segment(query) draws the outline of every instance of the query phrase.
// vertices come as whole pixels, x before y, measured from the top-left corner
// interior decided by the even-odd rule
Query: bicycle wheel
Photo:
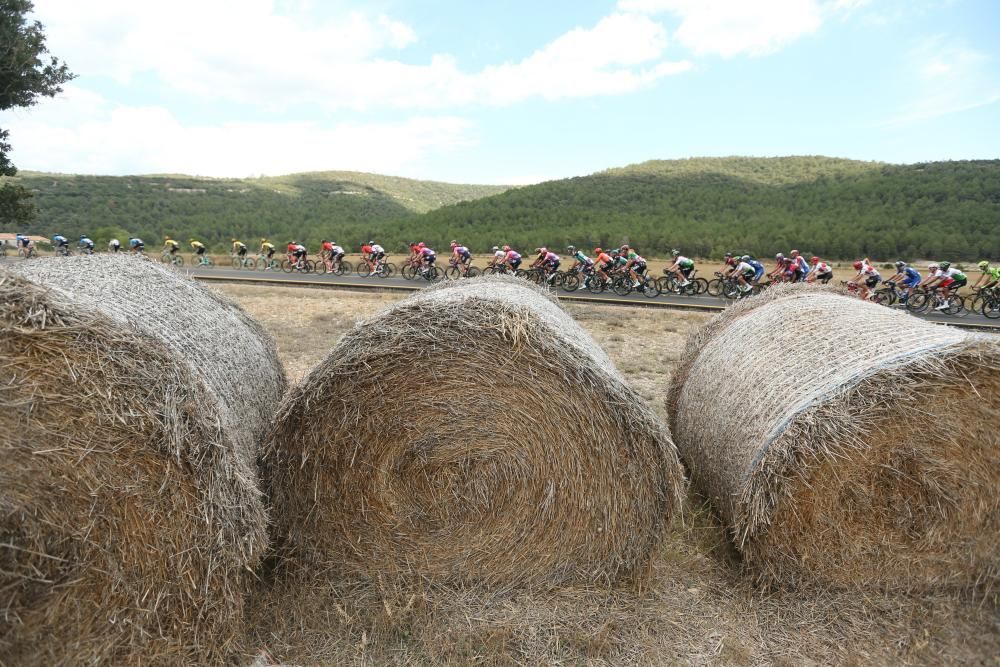
[[[361,277],[368,277],[371,273],[371,269],[367,262],[360,262],[356,268],[356,274]]]
[[[632,284],[629,278],[625,277],[619,277],[614,282],[612,288],[614,292],[620,296],[627,296],[632,290]]]
[[[243,268],[242,263],[239,257],[232,257],[231,260],[231,264],[233,269],[239,269]]]
[[[708,289],[708,281],[703,278],[697,278],[691,281],[695,288],[695,294],[699,294],[698,295],[706,293]]]
[[[984,317],[991,319],[1000,319],[1000,298],[991,297],[987,297],[983,299],[981,310]]]
[[[561,286],[564,291],[569,292],[576,291],[580,286],[581,281],[579,275],[580,274],[573,273],[565,276]]]
[[[964,297],[956,294],[950,297],[949,307],[944,311],[950,315],[962,317],[967,314]]]
[[[906,302],[906,309],[911,312],[918,313],[922,312],[928,307],[929,295],[923,292],[912,291]]]
[[[326,274],[329,270],[325,260],[315,261],[315,273],[318,275],[322,275]]]
[[[653,279],[648,279],[641,284],[641,292],[648,298],[653,298],[658,297],[661,293],[659,289],[657,280]]]
[[[391,277],[397,273],[397,268],[395,264],[388,262],[384,264],[384,277]]]
[[[723,282],[720,278],[715,278],[707,282],[706,287],[707,293],[711,296],[718,297],[722,295],[723,289]]]
[[[403,265],[401,272],[402,277],[407,280],[412,280],[416,277],[418,272],[417,268],[412,265]]]
[[[741,296],[741,292],[739,286],[739,284],[732,281],[724,281],[722,288],[722,296],[727,299],[735,299]]]
[[[280,266],[282,271],[286,273],[290,273],[293,269],[293,264],[287,259],[283,259]]]
[[[467,277],[472,278],[477,277],[483,274],[483,270],[479,269],[480,268],[474,266],[470,266],[469,271],[468,269]]]
[[[451,280],[456,280],[460,278],[461,274],[459,268],[455,266],[450,266],[444,270],[444,277]]]
[[[891,305],[892,301],[892,291],[888,289],[881,289],[873,292],[871,299],[872,302],[880,305],[887,306]]]

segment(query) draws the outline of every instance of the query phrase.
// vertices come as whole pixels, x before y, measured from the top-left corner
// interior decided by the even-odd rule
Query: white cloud
[[[884,124],[888,126],[911,125],[943,116],[1000,102],[1000,79],[989,55],[981,52],[948,42],[945,38],[939,36],[928,40],[908,53],[909,67],[909,82],[913,90],[912,97],[897,114]]]
[[[674,36],[679,42],[696,54],[732,57],[739,54],[762,55],[773,52],[803,36],[817,31],[828,13],[852,11],[866,4],[867,0],[834,0],[825,3],[818,0],[619,0],[618,8],[623,11],[653,15],[668,13],[681,19]]]
[[[418,40],[412,27],[383,15],[372,17],[358,11],[321,22],[306,14],[280,15],[269,0],[248,0],[239,4],[217,0],[178,0],[168,3],[109,0],[99,3],[81,3],[76,0],[38,0],[36,13],[46,25],[50,49],[64,58],[81,77],[109,76],[124,84],[152,72],[171,90],[205,99],[230,101],[271,110],[282,110],[309,105],[328,110],[385,108],[444,109],[473,104],[509,104],[533,97],[556,99],[630,92],[691,67],[687,62],[663,62],[668,37],[663,26],[644,15],[612,14],[591,28],[575,28],[519,62],[496,64],[475,72],[463,72],[455,59],[442,53],[419,65],[388,56]]]
[[[24,169],[59,172],[109,174],[148,173],[184,173],[211,176],[240,176],[322,170],[356,170],[399,174],[418,160],[433,154],[445,153],[473,145],[472,127],[468,120],[452,117],[417,117],[390,123],[342,123],[329,127],[310,122],[259,123],[226,123],[218,125],[184,126],[169,110],[154,106],[129,107],[111,104],[93,94],[69,84],[64,95],[48,103],[17,114],[5,121],[14,139],[17,165]]]

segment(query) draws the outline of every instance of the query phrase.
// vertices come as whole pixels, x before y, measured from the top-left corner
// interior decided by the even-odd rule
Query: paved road
[[[385,279],[373,278],[362,278],[356,275],[342,276],[253,271],[214,267],[202,268],[185,267],[183,271],[196,278],[231,280],[260,280],[334,287],[355,288],[377,288],[397,290],[415,290],[427,285],[422,281],[409,281],[399,277]],[[689,296],[661,295],[655,298],[650,298],[637,294],[631,294],[623,297],[608,291],[597,296],[581,289],[570,294],[558,289],[559,297],[567,300],[663,307],[707,311],[721,311],[728,302],[719,298],[707,296]],[[1000,320],[990,320],[979,314],[968,314],[963,317],[956,317],[935,313],[924,313],[916,316],[931,322],[954,324],[961,326],[992,328],[1000,330]]]

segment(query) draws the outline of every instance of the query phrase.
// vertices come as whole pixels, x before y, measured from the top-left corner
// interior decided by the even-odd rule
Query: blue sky
[[[46,25],[50,49],[79,75],[59,98],[0,116],[0,126],[11,128],[15,162],[21,169],[106,174],[177,172],[209,176],[251,176],[322,170],[356,170],[454,182],[521,184],[574,176],[647,160],[726,155],[822,155],[893,162],[1000,157],[1000,3],[993,0],[642,0],[528,2],[285,0],[137,2],[133,0],[36,0],[35,16]]]

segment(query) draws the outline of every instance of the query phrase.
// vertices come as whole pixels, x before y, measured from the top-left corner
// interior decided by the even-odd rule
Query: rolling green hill
[[[40,216],[29,232],[47,235],[89,233],[100,243],[108,235],[140,234],[152,247],[167,233],[183,240],[194,236],[221,250],[233,236],[252,241],[264,235],[282,242],[295,238],[313,246],[327,236],[350,248],[372,236],[392,250],[401,250],[409,240],[422,239],[440,248],[456,237],[480,252],[499,242],[527,250],[545,244],[560,250],[570,243],[590,248],[628,242],[650,255],[664,255],[675,247],[694,256],[714,256],[733,249],[765,256],[792,248],[837,259],[869,256],[882,260],[929,257],[959,259],[1000,258],[1000,160],[897,165],[817,157],[751,158],[729,157],[646,162],[590,175],[513,189],[497,186],[455,185],[347,172],[324,172],[255,179],[205,179],[186,176],[97,177],[23,173],[17,179],[35,192]]]
[[[481,247],[501,240],[525,249],[547,244],[560,250],[570,243],[590,248],[628,242],[651,255],[663,255],[675,247],[695,256],[718,256],[728,250],[748,251],[763,257],[795,247],[805,252],[841,259],[868,256],[881,259],[933,257],[961,259],[1000,258],[1000,160],[894,165],[814,157],[731,158],[654,161],[590,175],[520,188],[495,196],[438,209],[399,225],[404,236],[432,235],[438,243],[451,236]]]
[[[86,232],[101,244],[113,236],[139,235],[151,246],[158,244],[166,233],[183,240],[195,237],[217,248],[228,247],[230,237],[255,240],[265,235],[283,242],[291,238],[318,241],[320,237],[346,233],[351,238],[375,234],[386,221],[399,221],[442,206],[503,192],[506,186],[459,185],[352,172],[322,172],[250,179],[209,179],[182,175],[112,176],[66,175],[22,172],[14,179],[34,193],[39,216],[26,232],[47,236],[59,233],[71,238]]]

